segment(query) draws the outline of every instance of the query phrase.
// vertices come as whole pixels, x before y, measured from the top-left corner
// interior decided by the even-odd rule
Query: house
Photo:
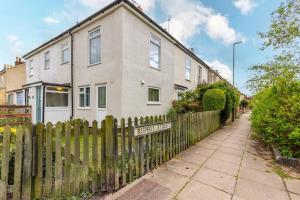
[[[2,105],[6,104],[6,85],[5,87],[6,83],[5,85],[6,73],[6,64],[4,68],[4,69],[0,71],[0,105]]]
[[[21,58],[16,57],[15,65],[14,66],[10,66],[6,68],[6,97],[7,101],[6,103],[10,105],[25,105],[25,95],[22,87],[25,83],[26,73],[25,66],[25,62],[22,61]]]
[[[91,121],[95,119],[101,121],[107,115],[112,115],[118,118],[151,115],[165,114],[170,107],[172,101],[177,98],[179,93],[185,90],[194,89],[201,82],[214,82],[223,79],[220,75],[194,54],[192,50],[187,48],[133,4],[126,0],[117,0],[59,35],[26,54],[26,83],[23,87],[26,91],[26,98],[32,107],[33,115],[33,122],[66,120],[70,118],[82,118]]]

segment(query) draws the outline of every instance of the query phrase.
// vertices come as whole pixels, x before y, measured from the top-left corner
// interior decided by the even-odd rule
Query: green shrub
[[[292,81],[281,79],[274,85],[268,88],[264,89],[256,95],[252,101],[253,106],[253,110],[251,116],[252,126],[265,143],[278,147],[281,152],[284,156],[293,157],[300,157],[300,81]]]
[[[220,89],[210,89],[205,92],[202,99],[203,105],[203,107],[204,111],[219,110],[223,110],[225,105],[226,99],[224,91]]]

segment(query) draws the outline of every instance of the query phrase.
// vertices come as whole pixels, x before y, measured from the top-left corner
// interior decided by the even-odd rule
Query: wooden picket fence
[[[118,121],[111,116],[107,116],[105,120],[99,126],[95,120],[90,128],[88,121],[76,120],[70,122],[53,124],[19,125],[15,134],[11,132],[10,127],[6,126],[4,129],[2,142],[0,194],[0,200],[11,198],[17,200],[22,199],[26,200],[33,199],[62,198],[69,196],[75,196],[88,191],[100,193],[105,192],[109,193],[117,190],[161,165],[215,131],[220,127],[220,111],[180,114],[170,119],[165,116],[145,117]],[[166,130],[138,137],[134,137],[134,127],[156,124],[165,122],[172,122],[172,128]]]

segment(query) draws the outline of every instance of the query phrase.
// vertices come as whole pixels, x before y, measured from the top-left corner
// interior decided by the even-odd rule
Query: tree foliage
[[[275,49],[282,49],[295,52],[299,55],[300,45],[299,47],[300,27],[300,0],[287,0],[281,4],[276,11],[272,13],[272,23],[268,32],[264,33],[259,33],[259,35],[264,41],[263,49],[271,46]]]

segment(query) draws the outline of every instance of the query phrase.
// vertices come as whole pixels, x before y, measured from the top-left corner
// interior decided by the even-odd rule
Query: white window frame
[[[29,77],[31,77],[35,74],[34,73],[33,60],[30,60],[29,63]]]
[[[147,104],[150,105],[160,105],[161,103],[161,89],[159,87],[155,87],[149,86],[147,89]],[[158,95],[159,94],[159,95],[158,98],[159,96],[159,100],[157,101],[149,101],[149,91],[150,89],[154,89],[159,91]]]
[[[202,71],[202,67],[200,64],[198,67],[198,84],[201,84],[202,82],[202,78],[203,72]]]
[[[155,35],[151,34],[150,36],[150,40],[149,55],[149,66],[152,68],[160,70],[161,68],[161,40],[157,37]],[[151,50],[150,52],[151,45],[159,46],[158,47],[158,67],[154,66],[152,66],[150,61],[152,60],[150,58],[151,54],[150,56]]]
[[[44,68],[45,70],[50,68],[50,51],[46,51],[44,54]]]
[[[89,36],[88,34],[89,38],[88,36],[88,41],[89,51],[88,49],[89,55],[88,60],[89,66],[98,65],[96,64],[101,64],[102,58],[101,53],[102,55],[102,50],[101,46],[102,46],[101,40],[102,42],[101,38],[102,40],[101,35],[101,31],[100,27],[98,27],[88,32]],[[100,60],[98,62],[92,63],[91,62],[91,40],[96,38],[99,37],[100,39]],[[97,31],[99,31],[99,33],[93,36],[91,36],[92,34],[93,33]]]
[[[69,108],[69,103],[70,105],[69,99],[70,101],[69,97],[70,99],[69,94],[69,89],[67,88],[63,88],[61,89],[66,89],[64,90],[59,91],[61,90],[56,89],[58,90],[51,90],[48,88],[59,88],[61,87],[50,86],[48,87],[46,87],[45,91],[45,95],[47,98],[47,93],[59,93],[68,94],[68,104],[65,108],[64,106],[58,107],[48,107],[47,104],[48,99],[46,98],[45,108],[50,109],[61,109],[59,110]],[[64,91],[66,90],[67,90],[68,91]]]
[[[192,63],[191,59],[187,58],[185,60],[185,80],[190,81],[191,81],[191,73]],[[187,74],[188,72],[188,76],[187,78]]]
[[[107,107],[107,102],[108,104],[107,99],[107,95],[108,97],[107,92],[107,85],[97,85],[96,88],[97,100],[96,98],[97,102],[96,103],[97,109],[106,109]],[[103,107],[99,107],[99,90],[98,92],[99,88],[105,88],[105,106]]]
[[[78,108],[81,109],[89,109],[91,108],[91,87],[89,86],[82,86],[78,88],[79,92],[78,90],[79,94],[78,92],[79,101],[78,101],[79,103]],[[89,96],[89,104],[87,107],[87,88],[89,88],[90,89]],[[84,100],[83,104],[85,105],[81,106],[80,97],[82,93],[84,96]],[[83,92],[80,91],[80,89],[83,89]]]
[[[70,51],[69,42],[64,42],[66,43],[62,44],[61,58],[62,64],[65,64],[70,62]],[[67,51],[68,57],[68,58],[69,59],[65,60],[66,58],[64,56],[64,52]]]

